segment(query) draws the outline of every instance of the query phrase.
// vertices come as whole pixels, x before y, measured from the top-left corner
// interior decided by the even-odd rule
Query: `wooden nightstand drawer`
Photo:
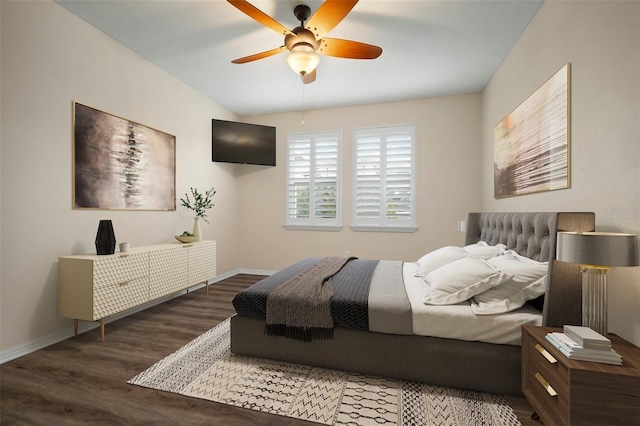
[[[527,346],[526,350],[529,352],[529,359],[531,367],[539,371],[556,390],[556,391],[566,393],[568,380],[568,371],[558,360],[558,356],[553,354],[543,346],[532,339],[527,339]]]
[[[546,413],[546,419],[553,419],[553,423],[548,423],[549,426],[554,424],[559,425],[565,425],[568,402],[566,394],[558,393],[548,382],[544,376],[537,371],[532,370],[527,372],[527,386],[525,396],[530,400],[534,400],[537,402],[536,407],[540,414]]]
[[[523,369],[523,393],[531,400],[535,400],[539,411],[548,419],[553,419],[553,424],[562,425],[566,424],[566,416],[568,404],[568,370],[558,361],[556,356],[547,351],[544,347],[529,336],[523,339],[523,357],[528,359],[528,367]]]
[[[586,362],[569,359],[545,339],[546,333],[561,331],[557,329],[542,327],[524,326],[522,342],[522,391],[546,426],[557,425],[599,426],[640,425],[640,349],[615,335],[606,335],[612,340],[612,346],[623,358],[623,365],[619,366],[593,362]]]

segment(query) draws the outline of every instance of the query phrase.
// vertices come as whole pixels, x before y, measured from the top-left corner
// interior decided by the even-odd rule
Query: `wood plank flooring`
[[[0,365],[0,425],[10,425],[239,425],[313,425],[317,424],[230,406],[126,384],[128,380],[235,313],[231,301],[236,293],[264,277],[256,275],[240,274],[211,285],[207,297],[203,288],[106,325],[105,343],[99,342],[99,329],[95,329],[49,347]],[[524,398],[508,397],[509,402],[524,426],[540,425],[530,419],[531,407]]]

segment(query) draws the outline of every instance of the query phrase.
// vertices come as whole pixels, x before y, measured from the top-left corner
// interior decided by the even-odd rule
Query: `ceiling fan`
[[[233,60],[232,63],[241,64],[269,57],[287,50],[291,52],[287,58],[287,62],[293,71],[300,75],[304,84],[312,83],[316,78],[316,69],[320,60],[318,53],[324,55],[343,58],[360,59],[374,59],[380,56],[382,52],[381,47],[355,41],[325,37],[354,7],[358,0],[326,0],[311,17],[311,9],[302,3],[294,8],[294,14],[300,22],[300,26],[290,30],[245,0],[226,0],[231,4],[247,15],[260,23],[284,36],[284,45],[274,49]]]

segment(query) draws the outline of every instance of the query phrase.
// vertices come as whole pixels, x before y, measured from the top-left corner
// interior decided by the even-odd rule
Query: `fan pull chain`
[[[302,102],[301,119],[301,124],[304,125],[304,89],[304,84],[302,84]]]

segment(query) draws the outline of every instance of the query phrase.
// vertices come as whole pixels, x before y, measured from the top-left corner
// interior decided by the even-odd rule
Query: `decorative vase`
[[[196,237],[195,241],[202,241],[200,225],[200,217],[196,216],[194,219],[194,224],[192,234]]]
[[[100,220],[96,238],[95,241],[96,251],[98,255],[105,255],[114,254],[115,250],[116,242],[115,234],[113,229],[112,220]]]

